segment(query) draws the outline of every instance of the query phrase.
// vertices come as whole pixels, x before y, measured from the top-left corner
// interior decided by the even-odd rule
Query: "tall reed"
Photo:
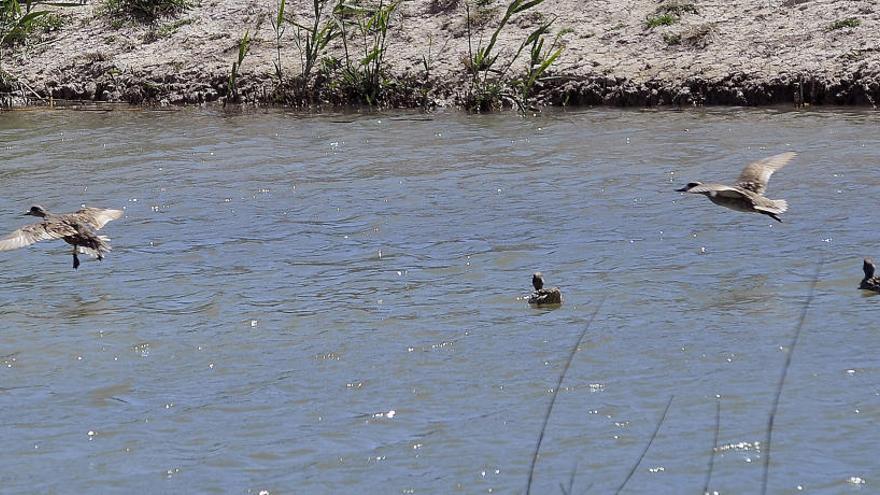
[[[519,88],[520,96],[518,102],[521,112],[526,110],[533,90],[538,80],[560,56],[563,50],[560,44],[564,31],[557,33],[549,47],[544,50],[545,37],[556,18],[542,24],[532,32],[522,45],[529,46],[529,62],[523,75],[515,82],[515,86]]]
[[[714,468],[715,452],[718,447],[718,443],[720,431],[721,401],[719,397],[716,401],[716,405],[714,429],[713,443],[708,462],[707,474],[705,479],[703,491],[704,495],[708,494]]]
[[[535,469],[540,450],[549,420],[560,389],[573,359],[593,321],[604,303],[604,296],[599,302],[576,340],[570,350],[566,361],[558,377],[556,386],[553,390],[542,424],[531,460],[527,482],[526,495],[530,494]],[[574,477],[574,473],[572,473],[572,481]]]
[[[281,55],[282,40],[285,30],[285,16],[286,0],[280,0],[275,16],[271,20],[271,25],[273,30],[275,41],[276,57],[273,63],[278,81],[279,85],[283,83],[283,73]]]
[[[302,90],[309,84],[312,74],[320,58],[325,52],[329,43],[340,34],[336,28],[337,24],[333,18],[327,19],[325,12],[331,0],[313,0],[311,16],[307,22],[300,22],[294,19],[286,21],[295,27],[294,41],[298,49],[301,63],[300,82]]]
[[[344,64],[341,74],[341,83],[352,99],[362,101],[370,105],[377,105],[386,86],[387,70],[385,57],[387,53],[392,18],[400,4],[398,0],[386,4],[381,0],[376,7],[352,5],[340,2],[334,10],[334,17],[342,37],[344,53]],[[360,54],[352,54],[357,50]]]
[[[240,97],[237,83],[239,71],[249,51],[251,38],[250,38],[248,29],[238,43],[238,48],[239,48],[237,61],[233,62],[228,80],[227,97],[224,103],[224,107],[228,102],[236,103],[240,101]]]
[[[769,476],[769,466],[770,462],[772,437],[775,420],[787,374],[791,364],[792,358],[802,330],[808,310],[814,298],[815,290],[824,262],[824,257],[819,260],[808,294],[790,343],[786,353],[776,391],[769,415],[767,428],[763,446],[764,453],[763,458],[762,485],[761,494],[766,495]]]
[[[619,495],[623,490],[641,463],[659,432],[667,416],[670,407],[675,397],[671,395],[660,418],[657,423],[653,432],[641,453],[633,465],[625,478],[615,492],[615,495]]]
[[[548,49],[544,49],[545,40],[555,19],[540,23],[520,44],[516,51],[504,61],[499,60],[500,53],[496,48],[498,38],[513,17],[540,5],[545,0],[512,0],[491,36],[487,44],[483,45],[481,37],[474,48],[472,28],[472,18],[469,6],[465,3],[468,41],[468,56],[465,65],[470,77],[470,83],[465,98],[464,106],[469,110],[478,112],[495,109],[506,100],[523,110],[527,108],[532,90],[538,80],[561,55],[562,49],[559,45],[563,33],[558,34]],[[523,74],[509,81],[508,72],[528,46],[530,59],[527,67]]]

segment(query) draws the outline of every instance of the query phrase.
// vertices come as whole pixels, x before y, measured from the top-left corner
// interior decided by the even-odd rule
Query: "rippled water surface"
[[[549,422],[534,480],[533,493],[561,493],[574,470],[574,492],[614,493],[643,451],[670,397],[674,399],[653,443],[625,489],[630,493],[701,493],[715,436],[716,397],[720,397],[719,443],[709,489],[728,494],[759,491],[764,433],[782,365],[820,257],[826,260],[788,374],[773,430],[770,493],[870,493],[880,490],[880,366],[880,299],[858,291],[863,255],[880,256],[876,204],[880,195],[880,121],[877,113],[849,111],[808,112],[723,110],[647,112],[605,110],[476,116],[455,113],[305,116],[273,112],[236,115],[190,110],[174,112],[27,111],[0,114],[0,231],[11,231],[32,218],[19,215],[34,202],[60,212],[87,205],[125,208],[125,216],[104,228],[115,248],[104,262],[88,261],[74,272],[67,246],[57,240],[0,255],[0,467],[3,493],[522,493],[547,404],[569,351],[592,311],[606,298],[572,363]],[[690,181],[732,181],[747,161],[790,150],[801,153],[771,183],[767,196],[789,200],[782,224],[764,216],[733,212],[673,190]],[[522,299],[536,270],[564,290],[565,304],[554,310],[530,309]]]

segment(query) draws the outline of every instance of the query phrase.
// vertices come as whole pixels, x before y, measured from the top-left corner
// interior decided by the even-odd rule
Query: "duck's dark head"
[[[698,182],[692,182],[690,183],[689,183],[685,186],[675,190],[678,192],[687,192],[691,189],[698,186],[702,185],[702,183]]]
[[[33,205],[28,211],[23,214],[29,216],[34,216],[41,217],[45,218],[47,216],[47,212],[42,206],[38,205]]]
[[[535,272],[533,275],[532,279],[532,283],[535,290],[539,290],[543,288],[544,282],[542,274],[539,272]]]
[[[875,271],[875,264],[873,258],[865,258],[863,262],[863,270],[865,275],[865,279],[873,278]]]

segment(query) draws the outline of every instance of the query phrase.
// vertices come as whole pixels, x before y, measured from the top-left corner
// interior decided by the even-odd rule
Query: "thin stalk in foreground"
[[[535,449],[532,456],[527,484],[526,495],[529,495],[533,479],[535,467],[543,439],[558,393],[575,354],[581,343],[586,333],[589,329],[598,312],[604,303],[605,298],[603,297],[591,315],[584,328],[581,332],[570,352],[567,360],[558,378],[557,384],[553,391],[550,402],[546,411],[537,441]]]
[[[720,431],[720,419],[721,403],[720,398],[716,400],[716,407],[715,422],[713,446],[710,452],[710,457],[708,463],[707,475],[705,480],[703,492],[704,495],[708,494],[714,465],[715,452],[718,446],[719,435]]]
[[[642,452],[632,467],[627,476],[615,492],[616,495],[622,491],[635,472],[642,461],[657,435],[667,415],[669,409],[674,398],[673,394],[668,401],[661,417],[656,426],[654,431]]]
[[[822,267],[824,263],[824,258],[820,258],[809,291],[808,296],[801,312],[800,317],[786,355],[770,414],[768,420],[768,424],[764,444],[765,451],[763,458],[762,488],[761,494],[766,495],[769,475],[769,469],[772,435],[775,418],[778,408],[784,384],[794,351],[799,339],[800,334],[806,317],[807,312],[814,298],[815,290]]]
[[[573,485],[577,470],[577,464],[576,462],[572,469],[568,482],[567,486],[560,482],[560,489],[563,495],[568,495],[572,494]]]

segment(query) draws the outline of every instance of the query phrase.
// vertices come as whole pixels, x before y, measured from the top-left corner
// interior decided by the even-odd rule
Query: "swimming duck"
[[[543,287],[544,283],[543,275],[539,272],[533,273],[532,282],[535,291],[530,294],[528,298],[528,304],[540,305],[561,304],[562,300],[561,292],[558,287],[546,288]]]
[[[787,152],[764,159],[747,165],[743,170],[734,186],[730,186],[718,184],[705,184],[698,182],[692,182],[676,191],[705,195],[714,203],[736,211],[761,213],[781,222],[779,215],[786,211],[788,206],[786,200],[771,200],[764,196],[768,182],[773,173],[780,169],[797,155],[793,152]]]
[[[84,208],[72,213],[62,214],[57,215],[50,213],[41,206],[35,204],[23,215],[43,218],[42,222],[25,226],[0,239],[0,252],[25,247],[42,240],[61,239],[73,246],[73,268],[77,269],[80,264],[78,253],[87,254],[102,260],[105,253],[111,251],[110,241],[109,237],[97,235],[95,231],[99,230],[109,221],[120,218],[123,214],[122,210],[93,208]]]
[[[872,258],[864,258],[863,265],[864,277],[861,282],[859,287],[860,289],[871,290],[876,292],[880,292],[880,276],[875,276],[875,264]]]

